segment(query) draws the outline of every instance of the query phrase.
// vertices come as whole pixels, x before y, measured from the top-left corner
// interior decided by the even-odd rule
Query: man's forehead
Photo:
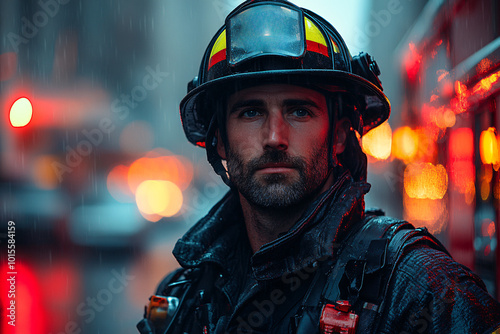
[[[326,103],[326,99],[323,93],[310,87],[306,87],[288,84],[266,84],[264,85],[257,85],[239,90],[230,95],[227,100],[227,105],[231,106],[240,101],[249,100],[260,101],[263,103],[272,101],[299,100],[310,101],[322,105]]]

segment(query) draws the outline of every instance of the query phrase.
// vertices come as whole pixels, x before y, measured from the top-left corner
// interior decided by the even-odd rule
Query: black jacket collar
[[[259,281],[279,278],[286,273],[302,269],[319,259],[333,255],[337,243],[345,231],[352,223],[361,219],[364,211],[364,203],[363,196],[371,188],[369,184],[362,182],[354,182],[348,173],[343,173],[332,187],[318,198],[310,207],[303,216],[286,234],[265,245],[252,256],[237,193],[230,191],[212,208],[210,212],[189,230],[177,243],[173,252],[179,263],[184,267],[196,267],[208,262],[217,263],[226,274],[234,274],[242,265],[246,265],[250,256],[254,277]]]

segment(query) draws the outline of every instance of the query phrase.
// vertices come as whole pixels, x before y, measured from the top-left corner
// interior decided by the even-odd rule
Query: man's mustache
[[[258,170],[266,167],[266,165],[273,164],[285,165],[290,168],[300,169],[304,168],[305,164],[304,160],[299,157],[290,157],[288,153],[280,150],[270,150],[265,152],[261,157],[250,160],[247,165],[248,171],[252,173]]]

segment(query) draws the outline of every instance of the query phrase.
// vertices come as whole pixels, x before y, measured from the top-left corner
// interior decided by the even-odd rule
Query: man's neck
[[[239,195],[244,219],[249,240],[253,253],[257,252],[262,246],[276,239],[282,234],[287,232],[300,218],[308,207],[318,196],[329,188],[333,184],[334,176],[332,172],[319,191],[315,195],[300,203],[286,208],[264,208],[255,205],[247,201],[241,194]]]

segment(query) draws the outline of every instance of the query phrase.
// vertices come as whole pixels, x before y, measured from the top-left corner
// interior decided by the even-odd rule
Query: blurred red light
[[[474,187],[475,176],[473,158],[474,150],[473,131],[469,128],[459,128],[452,131],[450,135],[448,156],[450,176],[451,181],[457,188],[460,193],[468,194]]]
[[[46,321],[47,317],[44,309],[42,305],[41,290],[36,276],[30,268],[20,263],[16,263],[14,271],[17,274],[8,274],[12,272],[7,264],[1,266],[0,299],[0,303],[2,306],[2,316],[1,333],[8,334],[46,334]],[[8,325],[7,306],[14,300],[15,310],[15,326]],[[15,277],[15,285],[13,298],[9,298],[9,291],[12,291],[11,285],[7,278]]]
[[[473,134],[471,128],[458,128],[451,133],[450,138],[449,146],[450,152],[449,150],[451,160],[463,159],[472,160],[474,149]]]
[[[416,79],[420,70],[421,63],[422,59],[422,55],[418,54],[416,47],[414,43],[409,43],[409,50],[405,57],[404,64],[408,78],[410,82],[414,82]]]

